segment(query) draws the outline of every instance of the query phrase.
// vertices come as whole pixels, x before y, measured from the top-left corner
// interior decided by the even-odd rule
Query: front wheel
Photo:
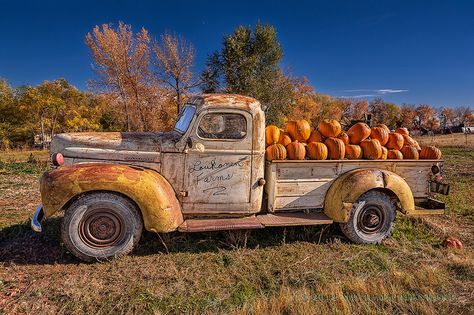
[[[356,243],[374,244],[378,244],[391,235],[390,234],[393,228],[396,214],[396,208],[392,199],[385,193],[378,191],[369,191],[361,196],[353,206],[348,222],[340,224],[341,229],[347,238]]]
[[[90,262],[100,260],[110,259],[125,255],[131,252],[139,240],[142,232],[143,226],[141,215],[135,204],[130,200],[120,195],[102,192],[88,194],[78,199],[71,204],[65,212],[61,227],[61,233],[62,239],[69,251],[82,260]]]

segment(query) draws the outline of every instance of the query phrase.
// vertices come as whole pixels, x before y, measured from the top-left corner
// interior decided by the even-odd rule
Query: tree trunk
[[[177,98],[177,112],[178,116],[181,110],[181,90],[179,86],[179,78],[177,77],[175,77],[175,87]]]
[[[45,144],[44,138],[45,138],[44,121],[44,112],[42,112],[40,117],[41,131],[41,136],[42,144],[41,142],[42,149],[46,149]]]
[[[55,128],[57,121],[57,120],[60,110],[57,108],[52,120],[51,129],[50,139],[52,140],[52,139],[54,135]]]

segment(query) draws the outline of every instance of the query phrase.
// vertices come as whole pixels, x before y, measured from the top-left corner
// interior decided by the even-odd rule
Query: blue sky
[[[293,75],[306,76],[318,91],[337,96],[358,96],[371,98],[374,94],[397,103],[426,103],[438,106],[474,106],[474,1],[329,1],[124,1],[14,1],[0,0],[0,76],[8,79],[13,85],[32,84],[63,77],[82,90],[87,88],[87,80],[93,77],[89,52],[84,43],[84,36],[97,24],[124,21],[137,30],[143,26],[156,36],[165,31],[172,31],[182,35],[192,42],[197,50],[195,71],[200,71],[208,54],[221,47],[222,37],[239,25],[254,25],[258,21],[275,25],[284,51],[283,67],[290,69]]]

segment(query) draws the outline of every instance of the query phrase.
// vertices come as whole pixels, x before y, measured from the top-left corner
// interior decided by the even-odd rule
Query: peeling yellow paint
[[[44,173],[40,181],[40,188],[45,216],[48,217],[60,210],[73,198],[83,193],[94,191],[108,191],[120,193],[127,196],[137,204],[141,211],[145,227],[148,231],[159,232],[167,232],[175,230],[183,221],[180,205],[170,184],[157,172],[128,165],[96,163],[78,164],[71,166],[65,166]]]
[[[366,192],[373,189],[388,189],[396,195],[400,203],[402,213],[408,213],[413,212],[415,208],[414,198],[410,188],[404,179],[392,172],[386,170],[372,169],[357,169],[348,172],[337,178],[331,186],[326,194],[324,206],[324,213],[335,222],[347,222],[349,218],[353,203],[355,203],[360,196]]]

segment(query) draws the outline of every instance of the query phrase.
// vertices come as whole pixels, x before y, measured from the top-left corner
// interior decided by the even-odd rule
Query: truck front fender
[[[348,172],[338,177],[330,187],[326,195],[324,205],[324,213],[335,222],[347,222],[349,218],[353,205],[361,195],[370,190],[377,189],[384,191],[397,198],[400,204],[399,209],[404,213],[408,214],[415,211],[414,197],[410,188],[406,181],[398,175],[390,171],[377,169],[357,169]]]
[[[155,171],[129,165],[97,163],[77,164],[70,166],[63,166],[44,173],[40,180],[40,189],[45,217],[49,217],[66,206],[70,201],[84,193],[95,191],[109,191],[123,194],[135,202],[141,211],[145,227],[148,231],[157,232],[167,232],[175,230],[184,221],[180,206],[173,189],[166,179]]]

